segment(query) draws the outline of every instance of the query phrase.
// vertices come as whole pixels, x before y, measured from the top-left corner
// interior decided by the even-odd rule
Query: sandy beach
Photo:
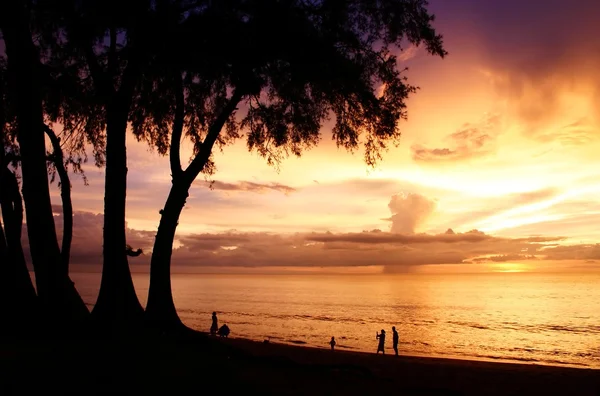
[[[0,344],[0,395],[49,394],[185,394],[257,392],[263,394],[371,394],[382,392],[406,395],[600,395],[600,370],[587,369],[405,356],[379,355],[368,353],[341,351],[271,343],[267,344],[243,339],[220,339],[198,336],[189,339],[175,341],[171,340],[139,339],[128,342],[111,342],[102,340],[9,342],[5,340]]]

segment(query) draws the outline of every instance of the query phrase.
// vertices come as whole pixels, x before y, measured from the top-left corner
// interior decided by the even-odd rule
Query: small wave
[[[324,316],[317,316],[312,319],[323,321],[335,321],[336,319],[330,317]],[[343,319],[341,320],[337,320],[340,321],[344,321]]]
[[[563,332],[581,334],[600,334],[600,326],[595,325],[583,326],[574,326],[550,324],[533,325],[527,324],[522,324],[515,322],[502,322],[498,329],[505,329],[521,331],[525,331],[530,333],[553,332]],[[458,324],[461,322],[457,322],[454,324]],[[448,323],[454,323],[453,321]]]
[[[508,348],[505,350],[512,352],[524,352],[531,353],[538,352],[539,350],[534,348],[526,347],[522,348],[518,347],[513,347],[515,348]]]
[[[527,362],[537,362],[541,361],[539,359],[522,357],[505,356],[491,355],[474,354],[473,356],[478,358],[482,358],[498,360],[503,360]]]
[[[285,340],[288,342],[293,344],[304,345],[308,343],[306,341],[298,340]]]
[[[456,325],[461,326],[468,327],[485,330],[490,330],[490,327],[480,324],[472,322],[466,322],[452,321],[448,321],[447,323]]]
[[[582,363],[561,360],[549,359],[539,359],[523,357],[506,356],[486,355],[474,355],[475,357],[480,358],[484,358],[498,360],[514,361],[525,362],[537,363],[550,364],[555,364],[576,366],[585,367],[589,367],[589,365]]]

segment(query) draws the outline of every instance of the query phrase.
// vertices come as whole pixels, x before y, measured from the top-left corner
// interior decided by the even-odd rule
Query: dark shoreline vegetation
[[[404,356],[384,356],[367,353],[321,349],[236,339],[219,339],[199,334],[186,338],[157,338],[135,337],[124,342],[84,339],[14,342],[2,342],[0,357],[0,394],[38,394],[42,392],[50,394],[189,394],[209,392],[230,393],[240,391],[249,394],[368,394],[383,392],[400,395],[448,396],[453,395],[598,395],[600,391],[599,370],[547,366]]]

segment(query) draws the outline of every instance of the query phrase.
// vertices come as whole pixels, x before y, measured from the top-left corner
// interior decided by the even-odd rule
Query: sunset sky
[[[331,142],[330,124],[323,127],[323,143],[300,158],[287,158],[278,172],[255,153],[248,153],[243,139],[215,156],[217,168],[212,191],[201,177],[193,187],[179,225],[173,264],[208,268],[249,267],[353,267],[376,266],[390,272],[430,268],[460,268],[473,271],[536,270],[552,268],[599,268],[594,261],[600,254],[600,174],[600,29],[598,22],[600,2],[592,0],[573,2],[562,0],[529,1],[431,0],[430,8],[437,18],[434,26],[442,33],[449,56],[443,60],[427,55],[423,49],[409,47],[397,55],[411,83],[421,88],[408,102],[408,120],[400,123],[403,135],[400,147],[391,149],[376,170],[367,168],[360,152],[351,155]],[[130,135],[127,215],[130,245],[143,247],[147,254],[130,262],[147,264],[161,209],[171,186],[168,159],[153,153]],[[100,262],[104,177],[103,170],[87,165],[88,187],[75,175],[72,180],[75,217],[73,263]],[[60,205],[58,187],[52,186],[54,203]]]

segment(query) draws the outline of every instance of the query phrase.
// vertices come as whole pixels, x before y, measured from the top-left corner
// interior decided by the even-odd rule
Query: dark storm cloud
[[[321,242],[347,242],[361,244],[420,244],[443,243],[447,244],[465,242],[480,242],[492,237],[476,230],[465,233],[461,233],[426,234],[399,234],[368,231],[369,232],[356,233],[334,234],[330,233],[318,234],[311,234],[305,237],[308,241]]]
[[[538,259],[559,260],[573,259],[590,260],[600,259],[600,245],[582,245],[562,246],[562,237],[535,236],[523,238],[500,238],[475,230],[460,233],[449,230],[441,234],[396,234],[379,230],[373,230],[360,233],[309,233],[281,234],[261,232],[237,232],[194,234],[177,236],[171,262],[177,266],[214,267],[330,267],[383,266],[390,272],[404,271],[418,265],[452,264],[468,263],[475,264]],[[73,217],[74,227],[71,263],[77,265],[92,265],[102,263],[102,237],[103,215],[86,212],[76,212]],[[156,231],[137,230],[126,228],[127,242],[134,248],[143,248],[143,256],[129,259],[131,264],[148,265]],[[61,214],[55,216],[59,232],[62,226]],[[28,250],[24,229],[24,248]]]

